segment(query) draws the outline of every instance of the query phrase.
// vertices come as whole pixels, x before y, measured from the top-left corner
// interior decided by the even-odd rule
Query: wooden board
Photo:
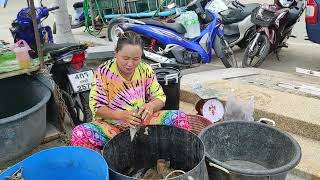
[[[40,69],[40,66],[35,66],[37,67],[33,67],[28,69],[13,71],[5,73],[1,73],[0,75],[0,79],[8,78],[11,77],[19,75],[26,74],[33,72],[34,72]]]

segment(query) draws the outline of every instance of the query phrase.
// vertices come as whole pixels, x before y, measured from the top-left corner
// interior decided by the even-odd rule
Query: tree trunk
[[[62,43],[75,42],[75,40],[71,30],[71,20],[69,17],[69,15],[67,5],[67,0],[55,0],[53,4],[52,3],[52,7],[59,6],[59,9],[55,10],[54,12],[57,31],[57,35],[55,38],[55,42],[58,43]]]
[[[41,6],[40,0],[34,0],[34,4],[36,8]]]

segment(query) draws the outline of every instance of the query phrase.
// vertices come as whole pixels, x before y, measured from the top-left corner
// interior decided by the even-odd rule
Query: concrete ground
[[[260,69],[221,69],[188,74],[184,75],[181,80],[181,96],[180,100],[183,101],[181,109],[189,113],[195,113],[194,106],[198,100],[216,96],[226,105],[228,98],[231,93],[235,95],[245,101],[247,101],[254,96],[254,115],[255,119],[264,118],[270,118],[276,122],[276,127],[290,133],[293,137],[300,145],[302,149],[302,158],[300,163],[291,174],[298,176],[298,179],[320,179],[320,154],[319,156],[320,138],[319,134],[320,130],[319,116],[320,96],[311,96],[308,94],[300,92],[297,89],[291,90],[277,86],[278,82],[287,82],[296,84],[305,83],[314,87],[320,87],[320,83],[319,78],[313,80],[309,78],[307,82],[304,77],[300,77],[284,73]]]

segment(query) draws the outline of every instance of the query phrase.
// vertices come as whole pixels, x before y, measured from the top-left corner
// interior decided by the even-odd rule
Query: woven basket
[[[199,115],[187,115],[188,117],[188,119],[191,124],[191,132],[195,133],[197,135],[205,128],[208,126],[212,124],[213,123],[204,117]]]

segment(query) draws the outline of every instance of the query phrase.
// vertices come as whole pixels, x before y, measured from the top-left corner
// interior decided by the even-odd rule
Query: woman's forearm
[[[152,108],[153,108],[153,112],[156,112],[162,109],[165,105],[163,101],[159,99],[156,99],[148,103],[151,104]]]
[[[107,107],[101,107],[96,111],[96,115],[104,119],[108,119],[119,120],[119,115],[120,111],[113,110]]]
[[[121,119],[121,111],[113,110],[107,107],[101,107],[96,111],[96,115],[104,119],[110,119],[117,120]],[[163,101],[159,99],[156,99],[148,103],[151,106],[153,110],[153,112],[156,112],[162,109],[164,106],[165,105]]]

